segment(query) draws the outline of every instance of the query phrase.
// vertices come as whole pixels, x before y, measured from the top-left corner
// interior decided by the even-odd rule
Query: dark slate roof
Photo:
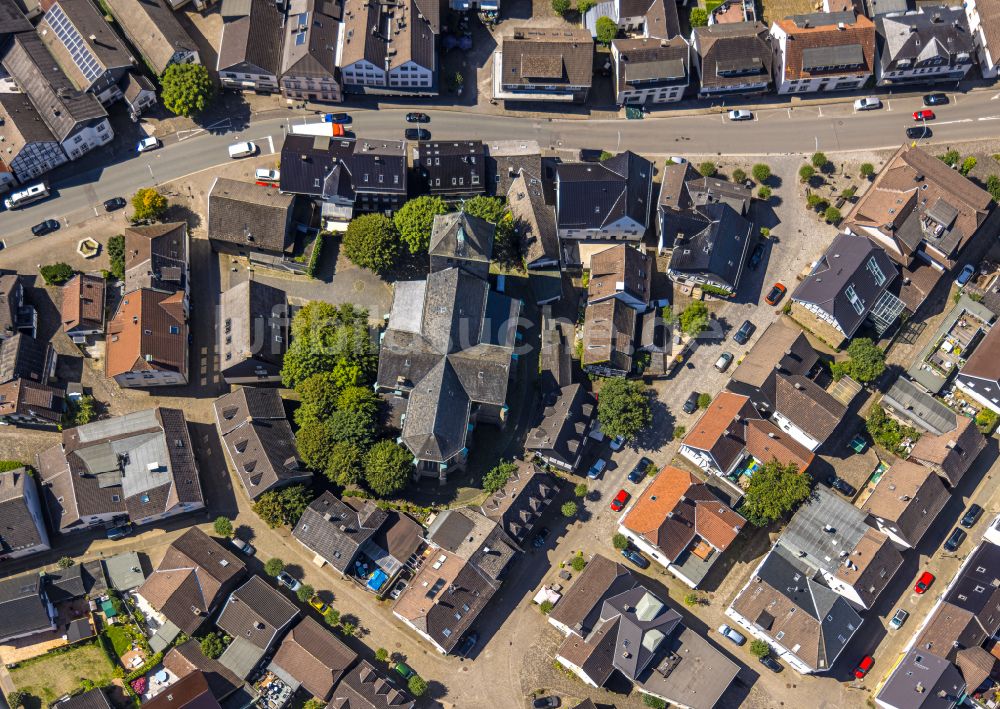
[[[817,441],[821,443],[830,437],[840,422],[847,415],[847,407],[810,379],[800,375],[775,376],[775,408],[800,429]]]
[[[106,590],[107,584],[104,578],[102,566],[98,565],[77,563],[66,569],[59,569],[45,574],[46,580],[46,594],[51,603],[57,603],[85,597],[95,592]]]
[[[108,117],[105,109],[93,95],[78,90],[57,64],[55,60],[38,35],[34,33],[24,33],[16,36],[12,45],[2,60],[3,66],[29,98],[45,124],[59,141],[63,141],[72,134],[79,124],[95,122]]]
[[[602,162],[560,163],[557,168],[558,209],[557,220],[560,229],[600,229],[628,216],[644,227],[648,225],[650,206],[649,199],[654,172],[652,163],[630,151],[626,151]]]
[[[516,544],[507,535],[497,522],[473,508],[457,508],[440,512],[429,526],[426,537],[431,544],[452,553],[476,566],[478,570],[491,580],[495,580],[499,578],[518,550]]]
[[[282,631],[287,626],[300,614],[298,608],[279,591],[272,587],[261,576],[253,575],[247,582],[232,592],[215,624],[233,638],[244,638],[257,647],[266,650]]]
[[[131,57],[122,42],[95,5],[87,0],[59,0],[46,13],[43,27],[47,29],[43,39],[55,54],[62,68],[70,74],[70,78],[76,81],[78,87],[85,90],[101,77],[103,73],[115,69],[127,69],[132,67]],[[67,25],[60,25],[60,13],[68,21]],[[91,67],[88,63],[92,61],[96,64]],[[89,67],[85,73],[83,67]]]
[[[252,183],[216,177],[209,194],[208,217],[209,239],[237,244],[246,248],[277,252],[285,252],[291,249],[294,242],[294,234],[290,228],[295,195],[281,193],[277,190]]]
[[[680,614],[668,606],[645,587],[641,585],[606,600],[602,608],[602,617],[607,623],[610,618],[618,618],[616,647],[624,647],[632,649],[627,653],[616,653],[613,666],[630,679],[637,679],[654,659],[661,643],[674,632],[681,620]]]
[[[420,141],[414,151],[413,169],[421,181],[426,192],[433,195],[446,195],[484,194],[486,190],[486,153],[482,141]]]
[[[367,500],[360,513],[329,492],[325,492],[307,507],[292,533],[302,544],[320,556],[341,573],[348,571],[362,545],[380,529],[387,519],[386,512],[377,508],[374,503]]]
[[[726,204],[714,203],[705,205],[697,211],[697,219],[703,222],[704,227],[687,237],[677,232],[670,261],[670,269],[685,274],[696,274],[709,275],[731,288],[735,289],[746,262],[750,247],[756,241],[753,223]]]
[[[220,70],[241,65],[256,67],[276,76],[281,74],[282,18],[276,3],[265,0],[250,0],[247,14],[225,21],[219,51],[218,66]]]
[[[892,673],[882,686],[876,697],[880,705],[916,709],[951,709],[959,697],[965,693],[966,683],[958,669],[950,662],[930,652],[918,648],[911,649],[895,667]]]
[[[746,83],[748,79],[770,81],[773,56],[768,39],[768,28],[760,22],[743,22],[711,25],[694,29],[701,57],[700,61],[701,85],[703,89],[719,89]]]
[[[397,686],[396,679],[365,660],[362,661],[346,674],[337,686],[330,704],[329,709],[412,709],[416,702],[405,691]]]
[[[599,624],[601,609],[605,600],[637,586],[640,581],[624,566],[599,554],[593,557],[566,592],[561,600],[551,612],[550,617],[582,636],[586,636]]]
[[[31,32],[35,29],[26,17],[15,0],[0,0],[0,47],[6,44],[8,36],[23,32]]]
[[[676,36],[667,41],[652,37],[616,40],[612,43],[618,53],[619,60],[615,63],[618,91],[646,89],[681,85],[686,86],[689,80],[690,58],[690,47],[682,37]]]
[[[289,342],[289,316],[286,295],[284,291],[257,280],[248,280],[234,286],[222,294],[220,306],[220,332],[219,355],[220,367],[224,370],[248,359],[280,367]]]
[[[432,258],[436,256],[448,259],[489,263],[492,256],[495,225],[485,220],[462,211],[434,216],[430,240],[429,254]]]
[[[498,523],[505,533],[520,544],[540,518],[545,508],[553,499],[557,489],[553,478],[545,471],[532,464],[519,463],[515,472],[508,480],[504,487],[492,494],[480,508],[481,512],[490,519]]]
[[[282,143],[280,192],[321,197],[337,196],[353,200],[356,193],[395,195],[403,196],[407,195],[407,167],[404,142],[400,141],[368,139],[337,139],[289,134]]]
[[[865,319],[880,295],[886,291],[898,275],[896,266],[883,250],[864,237],[839,233],[808,275],[802,281],[792,294],[793,299],[817,306],[835,319],[847,336],[851,336]],[[851,286],[862,304],[862,313],[857,313],[846,292]],[[868,265],[872,260],[885,277],[881,285]]]
[[[514,343],[519,303],[506,296],[490,291],[488,283],[462,269],[452,268],[429,274],[422,291],[423,303],[399,303],[401,295],[412,282],[399,282],[388,329],[383,338],[379,361],[378,386],[383,389],[409,391],[409,401],[402,432],[403,441],[416,456],[426,460],[447,461],[465,446],[472,402],[504,405]]]
[[[36,572],[12,577],[0,581],[0,640],[22,635],[45,631],[52,627],[52,622],[49,617],[46,603],[41,599],[41,578]]]
[[[18,333],[5,339],[0,342],[0,383],[4,383],[21,378],[43,383],[52,352],[51,345],[25,334]]]
[[[987,637],[991,637],[1000,632],[1000,546],[990,543],[981,543],[969,556],[964,563],[958,575],[954,578],[945,595],[944,600],[973,614],[985,631]]]
[[[590,87],[593,79],[593,66],[594,46],[590,32],[583,28],[542,28],[523,27],[514,29],[513,36],[504,38],[502,44],[501,68],[502,74],[501,82],[505,86],[545,85]]]
[[[540,412],[533,427],[528,433],[524,448],[529,451],[537,451],[547,457],[555,457],[571,466],[576,461],[596,412],[596,398],[580,384],[568,384],[549,395],[546,399],[544,410]]]
[[[96,688],[83,693],[69,698],[53,706],[58,707],[58,709],[113,709],[102,688]]]
[[[899,59],[909,59],[915,63],[943,58],[946,63],[961,51],[971,55],[975,50],[973,38],[969,30],[967,16],[961,7],[936,6],[922,11],[880,16],[876,18],[876,37],[879,50],[879,59],[884,71],[896,69]]]
[[[47,544],[44,519],[39,518],[36,523],[31,512],[26,495],[26,486],[35,486],[34,477],[28,475],[24,467],[6,472],[0,473],[0,557],[15,551],[40,545]]]
[[[249,496],[254,499],[268,490],[295,480],[311,478],[311,474],[300,460],[291,426],[285,417],[283,404],[277,390],[242,387],[215,400],[214,406],[217,424],[228,455]]]
[[[331,79],[338,75],[335,59],[337,52],[338,34],[340,25],[338,21],[341,9],[337,4],[326,0],[295,0],[290,4],[288,18],[284,26],[284,39],[280,63],[280,74],[289,77],[313,79]]]
[[[525,257],[525,261],[529,268],[537,261],[559,261],[559,242],[554,210],[551,206],[546,204],[542,182],[537,173],[530,173],[522,169],[511,183],[506,195],[513,220],[515,233],[519,236]]]

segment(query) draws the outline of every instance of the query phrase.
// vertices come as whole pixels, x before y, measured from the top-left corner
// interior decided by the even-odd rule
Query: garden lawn
[[[119,658],[127,652],[132,649],[132,640],[130,634],[126,631],[122,625],[109,625],[104,632],[111,643],[115,653]]]
[[[723,0],[705,0],[705,8],[708,14],[711,15],[712,11],[718,7],[723,4]]]
[[[60,697],[78,688],[85,679],[89,679],[96,686],[108,685],[114,677],[112,664],[97,642],[83,644],[63,652],[51,653],[22,663],[17,668],[10,670],[10,676],[17,689],[40,699],[43,706],[50,704]],[[25,706],[39,706],[29,700]]]

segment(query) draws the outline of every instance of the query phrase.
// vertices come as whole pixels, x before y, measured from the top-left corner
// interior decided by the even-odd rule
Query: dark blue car
[[[638,483],[643,480],[649,467],[653,463],[648,458],[642,457],[627,476],[628,480],[633,483]]]

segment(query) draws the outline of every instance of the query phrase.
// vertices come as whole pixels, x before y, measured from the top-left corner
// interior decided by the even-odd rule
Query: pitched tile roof
[[[874,70],[875,54],[875,24],[866,17],[852,12],[814,13],[787,17],[774,23],[788,35],[782,64],[784,68],[784,80],[789,81],[831,75],[871,74]]]
[[[297,540],[340,572],[345,573],[350,569],[362,545],[372,537],[387,520],[386,512],[377,508],[373,502],[366,501],[360,512],[348,505],[327,490],[307,507],[292,533]]]
[[[3,138],[6,153],[5,162],[12,163],[28,145],[44,151],[60,164],[66,160],[55,138],[27,95],[19,93],[0,94],[0,117],[4,121],[0,128],[0,134]]]
[[[759,337],[753,348],[745,355],[731,375],[730,379],[756,389],[764,388],[769,379],[779,369],[789,374],[807,374],[818,360],[818,356],[801,329],[787,325],[783,321],[779,320],[771,324]],[[782,353],[780,358],[775,363],[776,352]]]
[[[911,450],[911,456],[930,465],[940,471],[947,479],[952,486],[958,483],[971,466],[981,451],[986,447],[987,441],[975,424],[974,420],[964,416],[958,416],[958,423],[954,430],[939,436],[927,432],[921,436]]]
[[[294,244],[294,235],[290,229],[295,195],[283,193],[275,189],[245,182],[218,177],[214,181],[209,193],[208,222],[209,238],[238,245],[244,248],[282,253],[289,251]]]
[[[47,605],[43,600],[41,594],[42,577],[37,573],[29,573],[24,575],[9,577],[0,581],[0,640],[46,631],[55,626],[49,616]]]
[[[94,4],[85,0],[60,0],[49,5],[41,23],[43,41],[79,89],[86,90],[106,77],[109,71],[132,67],[131,57],[121,41]]]
[[[690,46],[681,36],[675,36],[668,40],[663,40],[651,37],[616,40],[612,43],[616,51],[612,56],[619,58],[615,63],[618,91],[673,86],[686,86],[689,80],[690,64]]]
[[[912,545],[916,545],[950,498],[950,494],[938,476],[929,468],[912,462],[896,460],[882,475],[864,506],[864,510],[898,528],[902,537]]]
[[[288,625],[299,615],[299,610],[285,595],[271,586],[261,576],[254,574],[244,584],[231,593],[216,622],[216,626],[233,638],[245,639],[261,650],[267,650]]]
[[[561,163],[557,166],[557,222],[560,229],[600,229],[628,217],[645,229],[649,224],[654,167],[652,163],[630,151],[625,151],[598,163],[589,162]]]
[[[642,303],[648,303],[654,265],[649,255],[640,249],[624,244],[619,244],[592,255],[590,280],[588,288],[588,302],[593,303],[621,292],[631,296]]]
[[[256,68],[276,77],[281,74],[281,62],[283,17],[276,3],[265,0],[249,0],[247,14],[236,17],[225,17],[219,49],[217,66],[220,71],[243,68]]]
[[[15,379],[23,378],[38,382],[42,382],[47,380],[54,353],[51,344],[19,332],[0,341],[0,382],[5,383]]]
[[[432,258],[436,256],[448,259],[489,263],[493,253],[494,236],[496,229],[495,225],[485,220],[462,211],[434,216],[430,240],[429,253]],[[482,163],[482,149],[479,153],[481,169]]]
[[[533,418],[533,426],[529,431],[524,445],[526,450],[535,451],[549,458],[555,458],[570,466],[575,464],[585,443],[586,436],[596,413],[596,401],[592,394],[578,383],[568,385],[547,394],[544,409]]]
[[[639,582],[628,568],[597,553],[589,561],[583,572],[577,575],[576,579],[566,591],[563,597],[551,612],[549,618],[584,636],[593,629],[599,620],[600,608],[605,599],[635,587]]]
[[[439,0],[408,0],[390,7],[350,0],[344,4],[344,41],[339,66],[346,67],[365,59],[376,67],[394,70],[410,61],[429,70],[435,67],[435,36],[441,32],[441,13]],[[383,25],[393,21],[402,25],[398,33],[384,34],[371,34],[370,27]]]
[[[291,427],[285,416],[283,404],[277,390],[248,387],[242,387],[214,401],[216,423],[228,456],[248,495],[254,500],[268,490],[296,480],[308,480],[312,475],[300,460]]]
[[[220,709],[219,703],[211,691],[206,676],[201,672],[196,670],[175,681],[165,690],[145,701],[143,705],[152,709]]]
[[[108,326],[105,365],[105,376],[113,377],[130,372],[153,371],[172,371],[187,376],[187,339],[188,327],[184,313],[184,291],[170,293],[144,288],[125,295]]]
[[[955,663],[969,688],[977,689],[992,675],[996,664],[996,658],[980,645],[974,647],[961,649],[957,652]]]
[[[59,709],[112,709],[112,706],[102,688],[95,688],[80,694],[76,695],[62,701],[58,702]]]
[[[549,473],[532,464],[519,460],[516,469],[502,488],[491,495],[480,508],[481,513],[499,525],[508,536],[520,543],[535,525],[547,506],[551,503],[556,491],[555,483]]]
[[[959,371],[962,377],[974,377],[1000,383],[1000,327],[992,327]]]
[[[105,281],[102,276],[91,274],[77,274],[62,287],[61,317],[63,329],[67,332],[77,329],[84,330],[103,330],[105,307]]]
[[[28,475],[24,467],[0,473],[0,556],[5,556],[11,553],[37,546],[48,546],[48,539],[44,520],[33,515],[27,496],[32,493],[25,488],[35,485],[34,477]]]
[[[945,60],[945,64],[954,62],[958,53],[972,54],[975,50],[974,40],[970,32],[964,8],[958,7],[933,6],[927,8],[921,7],[916,11],[897,12],[882,14],[876,17],[876,27],[878,35],[879,59],[884,72],[899,68],[899,61],[908,59],[912,61]]]
[[[357,654],[311,617],[305,617],[295,625],[282,642],[272,662],[300,683],[314,697],[323,701],[329,701],[334,687],[346,671],[358,658]]]
[[[847,407],[810,379],[800,375],[791,375],[775,377],[775,408],[800,429],[821,443],[830,437],[840,422],[847,415]]]
[[[605,366],[628,373],[632,370],[637,313],[635,309],[618,299],[611,299],[587,306],[585,313],[582,366],[586,367],[591,366]]]
[[[702,89],[722,89],[746,84],[751,80],[764,80],[769,82],[773,57],[768,38],[768,28],[759,22],[738,22],[697,27],[693,30],[700,55],[700,76]]]
[[[967,647],[975,647],[981,645],[988,637],[972,611],[955,605],[946,600],[941,602],[927,619],[915,641],[914,648],[930,652],[954,661],[959,649]]]
[[[759,418],[748,397],[722,391],[711,403],[693,427],[689,430],[682,443],[692,448],[711,452],[716,462],[722,469],[727,470],[733,465],[746,446],[745,420],[752,418]]]
[[[514,29],[512,36],[503,38],[501,48],[500,69],[502,73],[500,81],[506,86],[524,86],[540,84],[590,87],[593,79],[593,66],[594,44],[590,32],[583,28],[542,28],[522,27]]]
[[[394,679],[367,661],[363,660],[346,674],[337,687],[329,707],[333,709],[412,709],[415,702],[405,691],[396,686]]]
[[[276,372],[280,369],[289,341],[289,310],[285,291],[256,280],[249,280],[238,284],[223,292],[220,305],[219,358],[221,368],[225,372],[247,361],[253,361],[254,373],[259,365],[266,372]]]
[[[172,222],[168,223],[131,227],[124,231],[125,293],[142,288],[152,288],[169,292],[184,289],[187,283],[189,260],[187,222]]]
[[[209,687],[216,699],[221,700],[233,693],[242,685],[242,680],[215,659],[205,657],[197,640],[191,639],[173,648],[164,656],[163,663],[165,668],[178,677],[183,677],[195,671],[201,671],[205,676]]]
[[[192,527],[169,546],[159,566],[136,591],[176,626],[189,635],[199,628],[205,616],[245,574],[245,565],[236,555],[209,537],[197,527]]]
[[[61,423],[63,413],[65,409],[65,390],[20,378],[0,386],[0,417],[25,417],[55,424]]]
[[[545,203],[543,186],[540,177],[522,169],[511,183],[506,195],[513,220],[515,233],[519,236],[524,250],[526,263],[530,266],[536,261],[545,260],[559,260],[559,243],[554,209]]]
[[[357,193],[405,197],[407,193],[407,160],[404,142],[380,139],[331,139],[312,136],[289,134],[282,145],[280,192],[330,197],[353,201]]]
[[[170,64],[176,52],[196,52],[198,47],[178,21],[169,5],[163,0],[108,0],[108,7],[128,39],[142,54],[156,73],[161,76]]]

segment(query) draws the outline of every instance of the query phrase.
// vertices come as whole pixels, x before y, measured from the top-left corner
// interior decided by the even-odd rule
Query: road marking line
[[[791,108],[790,107],[786,109],[787,113],[788,113],[788,117],[791,118],[792,116],[791,112]]]
[[[969,118],[965,119],[956,120],[948,121],[936,121],[932,123],[927,126],[932,128],[936,126],[952,124],[965,123],[973,122],[973,118]],[[995,117],[992,117],[992,119],[1000,119],[1000,115]],[[984,120],[982,117],[978,120]]]
[[[980,117],[976,120],[982,121],[991,120],[1000,120],[1000,116],[989,116],[987,117]],[[966,119],[967,121],[972,119]]]
[[[267,138],[268,144],[269,142],[270,153],[273,154],[275,153],[274,145],[273,140],[271,135],[268,135]]]
[[[823,116],[822,109],[822,107],[821,106],[817,106],[818,112],[818,116],[821,117]]]
[[[891,102],[890,100],[886,100],[885,105],[886,103],[887,111],[891,111],[892,109]]]

